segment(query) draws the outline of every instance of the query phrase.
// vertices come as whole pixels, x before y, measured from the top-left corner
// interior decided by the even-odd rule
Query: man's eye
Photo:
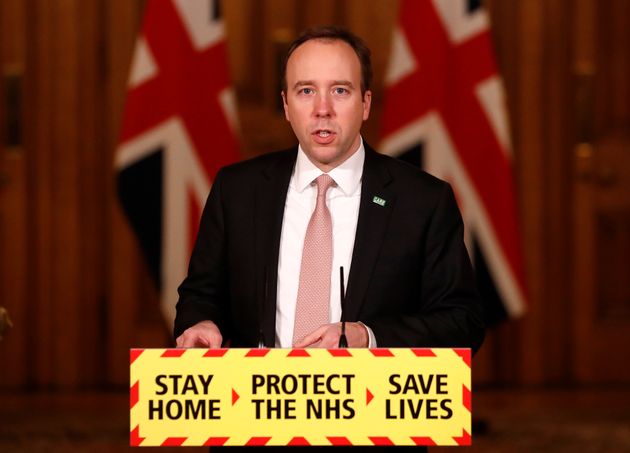
[[[301,93],[305,94],[309,95],[307,94],[312,94],[313,92],[314,91],[310,88],[304,88],[300,90]]]
[[[348,93],[348,90],[346,88],[340,87],[338,87],[334,89],[335,94],[344,94]]]

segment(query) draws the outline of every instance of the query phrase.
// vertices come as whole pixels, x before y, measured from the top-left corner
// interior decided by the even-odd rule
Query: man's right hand
[[[198,323],[184,331],[176,340],[177,347],[182,348],[193,348],[197,347],[206,348],[220,348],[222,344],[222,336],[220,331],[216,324],[210,320],[206,320]]]

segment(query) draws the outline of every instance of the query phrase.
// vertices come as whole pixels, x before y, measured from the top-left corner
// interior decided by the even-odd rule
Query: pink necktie
[[[318,189],[316,205],[308,225],[305,237],[301,266],[293,336],[293,345],[320,326],[329,322],[330,287],[333,254],[332,237],[332,224],[330,212],[326,204],[326,194],[329,188],[336,184],[328,174],[321,174],[315,181]]]

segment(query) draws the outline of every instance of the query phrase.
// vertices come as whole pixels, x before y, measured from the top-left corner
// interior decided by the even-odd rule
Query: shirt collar
[[[347,159],[341,164],[333,169],[328,173],[345,195],[350,195],[356,192],[360,185],[365,157],[365,148],[361,137],[359,148]],[[293,177],[294,187],[298,192],[304,191],[323,172],[310,161],[300,145],[298,148],[298,153]]]

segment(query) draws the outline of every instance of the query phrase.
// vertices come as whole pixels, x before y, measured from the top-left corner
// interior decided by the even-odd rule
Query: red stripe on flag
[[[136,359],[144,352],[144,349],[130,349],[130,364],[133,364]]]
[[[186,351],[186,349],[180,348],[172,348],[164,351],[161,355],[161,357],[168,358],[174,358],[181,357]]]
[[[135,88],[127,93],[124,116],[120,137],[121,144],[125,144],[130,140],[164,122],[174,114],[173,110],[166,101],[167,99],[157,95],[160,91],[165,89],[163,80],[159,78],[151,80],[146,83]],[[147,109],[147,105],[151,105],[152,108]]]
[[[454,55],[454,65],[467,68],[466,73],[459,75],[471,85],[479,81],[484,80],[496,75],[498,71],[494,58],[490,31],[486,30],[467,40],[459,45],[450,47]]]
[[[500,147],[483,110],[472,93],[460,90],[457,105],[443,106],[442,117],[461,160],[485,207],[497,239],[508,261],[514,270],[520,270],[520,241],[516,221],[518,217],[515,208],[515,196],[511,178],[511,164]],[[518,282],[523,285],[522,279]]]
[[[148,2],[145,12],[145,18],[142,31],[159,69],[159,77],[150,82],[155,82],[150,93],[139,102],[142,115],[133,115],[137,118],[149,117],[153,109],[177,113],[183,120],[207,174],[213,179],[219,168],[239,159],[236,140],[230,132],[231,128],[219,103],[218,94],[230,85],[225,41],[220,41],[208,48],[199,51],[192,47],[192,42],[178,12],[170,1],[166,2]],[[143,121],[145,128],[153,126],[160,121],[155,119],[151,121]],[[129,135],[137,135],[142,131],[137,129],[128,132],[126,127],[122,130]],[[209,123],[217,133],[208,134]],[[164,105],[163,109],[159,108],[160,100]]]
[[[137,403],[139,399],[139,381],[137,381],[130,389],[130,409],[134,409],[133,408]]]
[[[467,178],[472,186],[473,195],[482,205],[482,214],[487,220],[486,241],[480,244],[486,257],[493,253],[505,258],[505,269],[498,269],[502,264],[492,264],[490,269],[497,287],[506,289],[516,284],[518,291],[514,300],[504,302],[518,311],[525,288],[525,283],[514,185],[510,160],[479,97],[478,90],[481,84],[498,75],[489,30],[483,30],[459,42],[452,41],[445,25],[433,2],[403,0],[400,5],[399,28],[408,45],[407,64],[413,65],[413,71],[386,88],[381,129],[382,139],[386,141],[413,124],[427,119],[429,113],[437,115],[445,128],[444,132],[454,148],[456,161],[461,162],[462,178]],[[443,6],[455,14],[460,14],[455,3]],[[456,190],[461,190],[461,180],[451,180]],[[443,169],[445,178],[453,174],[452,169]],[[508,275],[505,282],[499,282],[500,275]],[[505,106],[493,106],[502,111]],[[393,153],[405,149],[390,149]],[[502,293],[504,299],[511,295]],[[410,136],[410,140],[421,138]]]
[[[387,101],[383,107],[383,112],[381,122],[381,133],[383,137],[386,137],[403,127],[429,113],[431,105],[426,97],[419,97],[418,87],[429,85],[423,73],[419,74],[414,74],[394,85],[387,88]]]
[[[209,437],[204,443],[203,445],[208,447],[215,446],[223,446],[229,439],[229,437]]]
[[[494,66],[485,46],[490,47],[490,40],[477,37],[463,44],[461,49],[452,45],[434,8],[429,2],[417,2],[424,24],[431,22],[432,40],[422,39],[419,33],[411,34],[419,39],[412,41],[420,63],[430,69],[435,79],[425,90],[421,90],[422,84],[416,87],[417,91],[444,94],[438,98],[433,99],[433,108],[440,112],[457,152],[480,195],[496,231],[498,239],[511,264],[517,265],[520,259],[514,248],[521,240],[513,234],[519,230],[513,224],[517,213],[504,211],[514,206],[515,197],[511,186],[511,167],[499,145],[487,117],[475,95],[474,86],[493,72]],[[498,184],[495,178],[500,178],[509,177],[510,182]],[[487,67],[482,73],[474,69],[479,65]],[[449,77],[449,84],[444,83],[444,77]],[[444,91],[448,85],[448,92]]]
[[[154,244],[163,250],[144,251],[151,262],[154,256],[165,256],[165,252],[184,253],[183,247],[188,246],[190,252],[196,234],[201,211],[206,195],[206,184],[212,182],[219,168],[240,160],[238,141],[229,117],[232,104],[226,40],[220,35],[208,45],[196,45],[193,36],[211,26],[218,29],[219,23],[210,23],[210,17],[200,23],[193,23],[183,20],[184,8],[178,6],[176,0],[146,1],[141,30],[136,41],[136,52],[131,67],[142,67],[139,63],[142,56],[138,51],[143,48],[146,53],[145,60],[151,61],[151,73],[142,74],[142,80],[130,80],[120,132],[116,162],[129,164],[132,154],[141,159],[137,164],[150,157],[152,152],[162,148],[170,156],[177,154],[181,166],[171,167],[173,159],[165,158],[160,188],[171,191],[163,194],[166,200],[176,191],[168,179],[181,170],[184,175],[175,175],[178,184],[186,185],[188,196],[176,201],[179,207],[186,204],[178,213],[177,222],[189,221],[181,242],[174,243],[166,236]],[[125,192],[119,195],[130,200],[142,194],[143,181],[125,182]],[[174,212],[167,205],[163,205],[162,219],[171,223]],[[172,294],[162,294],[161,303],[174,305],[176,300]],[[158,275],[169,282],[173,277],[164,271],[169,270],[161,263]],[[174,126],[177,137],[168,134],[161,128],[168,124]],[[148,233],[136,224],[136,235],[141,237]],[[174,139],[185,141],[181,147],[174,148]],[[176,275],[185,274],[186,269],[174,269]],[[151,205],[162,201],[150,199],[146,204]],[[128,209],[142,209],[132,203]],[[123,148],[130,154],[121,155]],[[153,149],[142,149],[148,145]],[[132,217],[136,214],[127,212]]]

